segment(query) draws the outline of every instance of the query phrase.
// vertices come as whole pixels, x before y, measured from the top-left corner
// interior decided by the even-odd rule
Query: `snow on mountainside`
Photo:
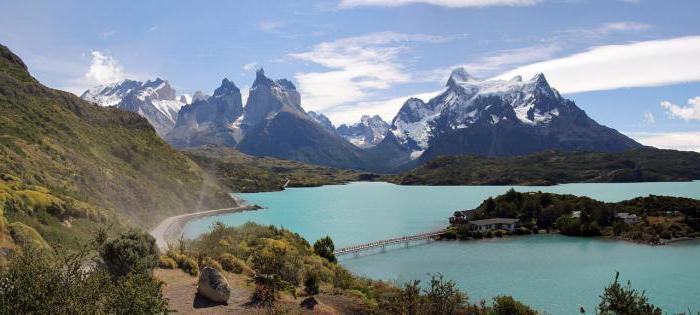
[[[412,98],[406,101],[393,121],[390,129],[398,142],[410,155],[410,159],[416,159],[436,143],[448,138],[468,142],[463,145],[440,143],[441,154],[473,153],[487,155],[509,155],[542,149],[583,150],[595,150],[612,151],[640,145],[611,129],[599,125],[586,116],[574,103],[564,98],[554,89],[550,87],[543,74],[539,74],[527,81],[518,76],[510,80],[480,80],[470,75],[461,67],[451,73],[443,92],[426,103],[420,99]],[[503,148],[501,144],[505,141],[497,133],[502,132],[513,132],[518,129],[536,142],[527,147],[528,143],[516,149]],[[594,141],[597,135],[591,134],[591,130],[598,130],[606,135],[599,146]],[[539,142],[546,137],[552,138],[552,143],[544,144]],[[565,130],[565,123],[575,124],[569,130]],[[555,133],[561,128],[560,137]],[[565,134],[571,133],[571,137],[565,138]]]
[[[313,111],[308,111],[307,114],[315,121],[328,130],[333,132],[337,131],[333,124],[328,117],[321,113],[317,113]]]
[[[154,127],[159,135],[163,136],[174,127],[180,108],[186,104],[176,98],[176,91],[170,86],[168,82],[157,77],[156,79],[143,82],[132,80],[125,80],[111,84],[95,87],[90,89],[83,93],[81,97],[85,100],[93,102],[101,106],[110,106],[138,113],[149,121]]]
[[[97,86],[86,90],[81,96],[82,99],[92,102],[104,107],[115,106],[128,94],[134,90],[140,88],[143,83],[139,81],[131,80],[126,79],[118,82]]]
[[[390,125],[377,115],[373,116],[363,115],[360,121],[350,126],[343,124],[337,128],[337,133],[356,146],[363,148],[373,147],[383,140],[390,127]]]

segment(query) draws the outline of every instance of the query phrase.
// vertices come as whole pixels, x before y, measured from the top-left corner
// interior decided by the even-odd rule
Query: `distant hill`
[[[646,147],[617,153],[599,153],[589,152],[567,153],[549,151],[514,157],[487,157],[471,155],[453,156],[442,156],[427,162],[411,171],[396,176],[391,181],[405,185],[550,185],[562,183],[585,182],[627,182],[684,181],[700,179],[700,153],[658,149]]]
[[[209,172],[220,182],[234,192],[257,192],[282,190],[289,179],[287,187],[311,187],[335,184],[342,184],[352,181],[377,179],[378,175],[311,164],[305,164],[300,162],[267,157],[258,157],[247,155],[233,148],[210,145],[184,151],[189,157]]]
[[[202,169],[183,154],[172,148],[159,137],[149,122],[138,114],[114,108],[97,106],[66,92],[51,89],[44,86],[31,76],[22,60],[4,46],[0,45],[0,174],[9,178],[18,178],[22,183],[11,186],[34,185],[42,186],[53,194],[72,198],[100,208],[113,210],[122,219],[144,226],[155,223],[164,216],[199,209],[223,207],[234,204],[222,187],[207,178]],[[9,213],[13,207],[0,204]],[[45,211],[37,211],[34,215],[46,215]]]

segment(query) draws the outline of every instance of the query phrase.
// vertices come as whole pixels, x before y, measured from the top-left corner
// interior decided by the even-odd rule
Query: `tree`
[[[467,296],[458,289],[455,282],[442,280],[444,279],[441,273],[431,275],[430,286],[425,290],[426,308],[423,314],[456,314],[467,307]]]
[[[115,238],[105,242],[100,249],[100,255],[107,269],[111,275],[117,278],[125,276],[132,271],[137,272],[146,272],[156,266],[158,261],[159,252],[154,239],[150,234],[137,230],[132,230]]]
[[[316,254],[324,258],[333,263],[337,261],[333,253],[335,249],[334,244],[332,240],[329,236],[325,236],[314,243],[313,247]]]
[[[598,308],[599,314],[604,315],[623,315],[627,314],[646,315],[662,315],[662,310],[654,305],[649,303],[644,291],[639,292],[631,287],[631,283],[628,281],[626,286],[622,286],[618,281],[619,277],[619,272],[617,272],[613,281],[609,286],[605,288]]]

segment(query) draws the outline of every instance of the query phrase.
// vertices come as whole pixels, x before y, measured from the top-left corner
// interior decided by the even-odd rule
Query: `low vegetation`
[[[61,251],[48,251],[30,245],[13,254],[8,265],[0,271],[0,314],[158,314],[167,313],[168,301],[162,296],[162,287],[163,283],[151,276],[152,267],[155,263],[155,240],[146,233],[135,231],[131,231],[108,240],[103,231],[92,241],[81,246],[80,250],[69,253]]]
[[[488,157],[468,155],[464,156],[444,156],[431,160],[409,172],[389,178],[392,182],[404,185],[551,185],[563,183],[602,182],[642,182],[665,181],[687,181],[700,179],[700,153],[659,149],[647,147],[618,153],[581,152],[567,153],[548,151],[524,156],[506,157]]]
[[[209,145],[184,152],[201,167],[205,169],[215,177],[220,182],[233,191],[238,192],[257,192],[282,190],[289,179],[288,187],[311,187],[334,184],[344,184],[352,181],[367,180],[374,180],[380,176],[374,174],[303,163],[295,161],[284,160],[268,157],[256,157],[245,154],[231,148]]]
[[[310,298],[321,293],[350,298],[361,303],[366,313],[387,314],[537,314],[531,308],[509,297],[498,297],[490,303],[481,302],[477,305],[469,303],[466,295],[458,290],[454,282],[444,280],[441,275],[434,275],[428,286],[422,286],[418,280],[400,288],[388,283],[366,279],[355,276],[338,264],[332,254],[334,247],[332,239],[325,237],[319,240],[312,246],[298,234],[271,226],[262,226],[252,223],[247,223],[239,227],[227,227],[217,222],[211,232],[203,235],[192,241],[182,241],[167,255],[188,257],[201,263],[217,261],[225,271],[247,274],[255,288],[250,299],[252,305],[274,311],[279,305],[275,302],[284,295],[310,297],[302,301],[304,305],[313,305],[317,302]],[[497,310],[517,310],[522,312],[501,311]]]
[[[642,242],[656,244],[672,239],[700,236],[700,201],[687,198],[659,196],[652,195],[614,203],[602,202],[586,197],[538,192],[521,193],[512,190],[495,198],[489,198],[476,208],[472,219],[500,218],[516,218],[520,220],[521,227],[514,232],[518,234],[525,234],[542,230],[557,230],[563,234],[577,236],[596,236],[601,235]],[[449,238],[476,238],[498,236],[499,230],[483,234],[469,231],[466,224],[454,224],[447,236]],[[616,217],[616,213],[628,213],[636,215],[639,219],[638,223],[628,224]]]

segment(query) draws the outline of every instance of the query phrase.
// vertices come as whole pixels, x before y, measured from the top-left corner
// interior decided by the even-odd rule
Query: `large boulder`
[[[221,272],[211,267],[203,267],[199,280],[197,293],[201,296],[213,302],[222,303],[226,303],[230,296],[230,288],[228,282]]]

